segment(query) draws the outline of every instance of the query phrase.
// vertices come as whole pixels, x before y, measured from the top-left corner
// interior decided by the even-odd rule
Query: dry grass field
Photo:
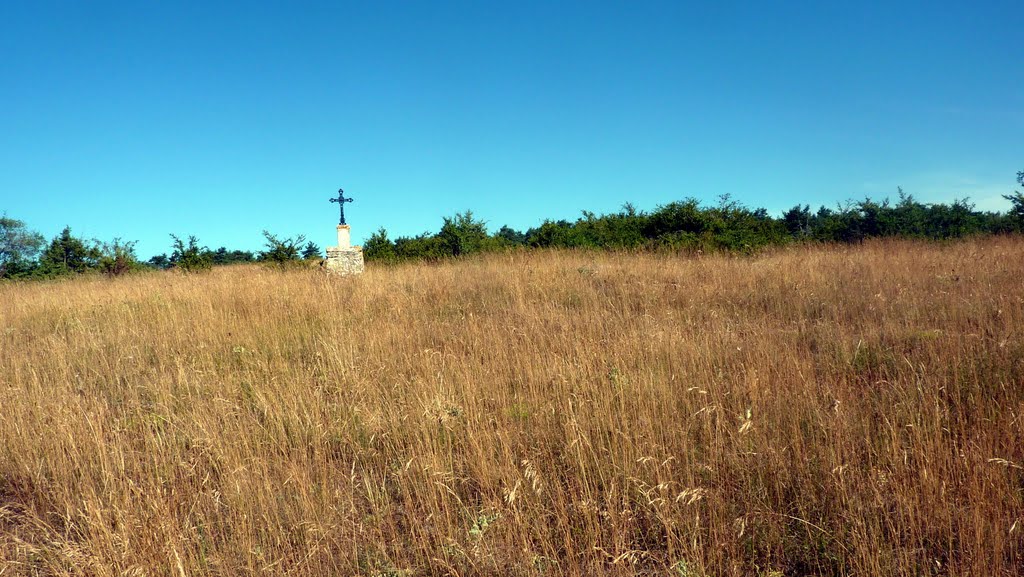
[[[1022,575],[1024,562],[1024,239],[996,238],[945,244],[887,241],[852,247],[797,247],[750,257],[543,252],[501,254],[450,263],[372,267],[361,278],[328,278],[316,271],[231,267],[193,276],[170,273],[0,286],[0,575],[176,576],[223,575],[510,575],[825,576]]]

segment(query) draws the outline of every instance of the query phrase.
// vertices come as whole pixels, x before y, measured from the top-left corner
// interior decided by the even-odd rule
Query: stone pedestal
[[[342,275],[351,275],[363,273],[365,268],[362,247],[351,245],[351,228],[347,225],[338,225],[337,229],[338,239],[338,245],[326,249],[327,257],[323,263],[324,269],[330,273]]]

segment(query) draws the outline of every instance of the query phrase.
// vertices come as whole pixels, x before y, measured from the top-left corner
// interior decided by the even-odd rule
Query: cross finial
[[[352,202],[354,198],[345,198],[343,189],[339,188],[337,198],[332,198],[328,200],[331,202],[338,203],[340,210],[340,220],[339,225],[346,225],[345,217],[344,212],[344,204],[348,202]]]

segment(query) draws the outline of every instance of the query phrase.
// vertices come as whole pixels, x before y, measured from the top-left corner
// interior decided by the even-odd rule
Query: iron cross
[[[329,199],[331,203],[332,202],[339,203],[340,213],[340,225],[346,225],[345,217],[344,212],[344,204],[348,202],[352,202],[354,198],[345,198],[343,189],[339,188],[338,193],[338,197]]]

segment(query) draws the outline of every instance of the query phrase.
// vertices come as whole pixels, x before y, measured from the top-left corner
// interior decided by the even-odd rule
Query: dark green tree
[[[233,250],[229,250],[224,247],[220,247],[211,254],[214,265],[227,265],[251,262],[255,260],[255,256],[251,251]]]
[[[904,192],[902,187],[897,187],[898,201],[893,210],[893,225],[897,235],[908,237],[921,237],[926,236],[926,217],[928,209],[924,204],[920,203],[911,195]]]
[[[399,260],[395,250],[395,245],[389,238],[386,230],[382,227],[375,231],[365,243],[363,248],[366,259],[368,260],[387,263],[392,263]]]
[[[1004,195],[1005,199],[1011,202],[1011,208],[1008,215],[1012,222],[1018,232],[1024,232],[1024,194],[1020,191],[1015,191],[1010,195]],[[1017,172],[1017,182],[1024,188],[1024,171]]]
[[[239,263],[252,262],[255,260],[255,256],[253,252],[249,251],[237,250],[232,250],[230,253],[230,263]]]
[[[172,263],[166,252],[152,257],[145,263],[152,267],[160,269],[167,269],[171,267]]]
[[[783,214],[783,221],[786,228],[790,235],[797,238],[805,238],[810,235],[811,227],[811,215],[809,205],[802,206],[798,204]]]
[[[253,253],[249,251],[233,250],[229,250],[225,247],[220,247],[213,251],[205,251],[215,266],[236,264],[239,263],[251,262],[255,259]]]
[[[933,238],[942,239],[957,238],[980,231],[979,213],[974,212],[974,205],[970,203],[968,199],[955,199],[951,205],[937,203],[930,206],[928,211],[927,228],[928,235]]]
[[[45,242],[44,237],[39,233],[29,230],[23,221],[10,218],[5,215],[0,215],[0,278],[10,278],[28,274],[34,268],[36,257]]]
[[[59,236],[54,238],[40,256],[39,265],[40,272],[44,276],[60,276],[73,273],[82,273],[96,268],[102,253],[99,246],[94,243],[90,244],[79,238],[72,236],[70,227],[65,227]]]
[[[305,245],[302,251],[302,259],[307,260],[321,259],[322,255],[320,247],[311,241]]]
[[[500,240],[509,245],[524,245],[527,241],[527,237],[526,233],[518,231],[504,224],[494,235],[495,238]]]
[[[224,265],[229,264],[230,260],[230,254],[227,248],[222,246],[211,252],[210,255],[211,260],[214,265]]]

